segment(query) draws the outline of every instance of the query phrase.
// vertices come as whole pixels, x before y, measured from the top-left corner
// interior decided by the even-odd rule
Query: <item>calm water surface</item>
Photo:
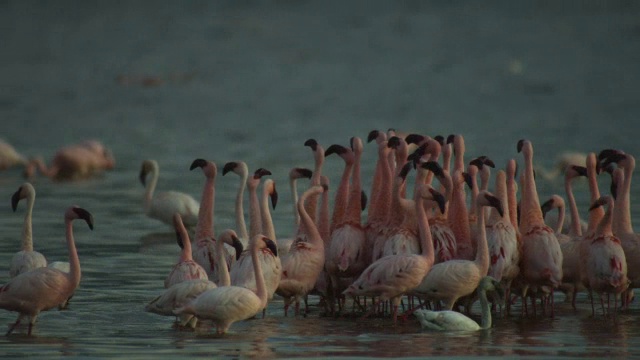
[[[159,161],[161,172],[158,190],[181,190],[198,197],[204,180],[200,171],[187,171],[192,160],[201,157],[215,161],[219,167],[231,160],[245,160],[251,169],[268,168],[279,186],[281,200],[273,214],[277,235],[287,237],[294,233],[286,174],[292,166],[313,167],[313,156],[303,141],[313,137],[324,145],[348,143],[349,136],[365,137],[370,130],[393,128],[433,135],[464,134],[469,158],[488,154],[499,166],[511,158],[522,160],[515,150],[517,139],[528,138],[534,143],[536,164],[549,168],[562,151],[594,151],[615,146],[637,155],[640,107],[636,90],[640,79],[640,6],[634,2],[584,2],[582,6],[535,1],[519,7],[508,2],[439,1],[361,2],[218,1],[159,6],[155,3],[2,1],[0,5],[0,33],[5,51],[0,59],[0,135],[26,154],[51,158],[58,147],[88,138],[99,138],[112,149],[118,162],[115,170],[93,180],[59,184],[42,178],[34,182],[37,192],[33,223],[35,247],[51,261],[67,259],[62,212],[74,203],[94,213],[95,231],[78,222],[74,229],[84,276],[68,310],[42,313],[30,338],[23,327],[10,337],[0,337],[1,354],[8,357],[146,358],[209,357],[408,357],[445,356],[628,357],[640,354],[639,304],[614,319],[591,316],[586,296],[580,297],[578,312],[571,309],[558,294],[556,317],[522,318],[518,315],[496,318],[492,330],[468,334],[423,332],[413,318],[394,327],[389,319],[324,318],[311,297],[311,313],[305,318],[284,317],[281,299],[269,304],[266,318],[236,323],[225,337],[217,337],[205,326],[193,332],[172,329],[172,319],[143,312],[144,305],[162,291],[163,280],[180,253],[171,228],[142,215],[142,187],[137,179],[140,163],[148,157]],[[19,169],[0,173],[0,229],[0,264],[7,264],[19,246],[24,206],[12,213],[9,198],[23,181]],[[216,233],[233,225],[233,204],[238,177],[218,177],[215,220]],[[377,151],[366,144],[362,170],[365,190],[369,188]],[[564,193],[561,180],[539,180],[540,198]],[[323,172],[337,185],[343,161],[330,156]],[[574,185],[583,218],[589,204],[586,183]],[[637,229],[640,225],[634,194],[640,189],[633,183],[632,216]],[[17,315],[0,310],[0,324],[7,327]],[[144,76],[162,84],[147,87],[136,81]],[[8,279],[7,271],[0,271],[0,284]],[[608,178],[601,177],[603,189],[608,189]]]

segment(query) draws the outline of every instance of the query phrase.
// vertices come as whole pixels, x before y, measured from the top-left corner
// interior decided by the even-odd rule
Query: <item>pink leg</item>
[[[16,327],[20,324],[22,317],[22,315],[20,315],[14,324],[11,326],[6,334],[6,336],[10,335]]]

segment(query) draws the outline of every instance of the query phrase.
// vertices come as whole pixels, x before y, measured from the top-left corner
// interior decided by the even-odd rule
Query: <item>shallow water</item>
[[[1,136],[25,154],[51,158],[58,147],[88,138],[99,138],[112,149],[117,161],[116,169],[92,180],[60,184],[41,178],[34,181],[37,192],[33,223],[35,247],[51,261],[67,259],[62,212],[71,204],[81,205],[95,216],[94,232],[78,221],[74,228],[84,278],[68,310],[42,313],[31,338],[22,327],[12,336],[0,338],[0,345],[5,356],[162,358],[166,357],[409,357],[442,356],[630,357],[640,352],[637,302],[616,318],[591,317],[590,304],[581,295],[577,313],[557,295],[556,317],[520,318],[517,306],[512,316],[494,319],[493,329],[469,334],[423,332],[413,318],[394,327],[389,319],[328,318],[320,316],[316,298],[311,297],[311,313],[305,318],[284,317],[280,299],[269,304],[267,317],[234,324],[228,334],[219,338],[204,326],[193,332],[172,329],[172,319],[143,312],[144,304],[161,292],[164,278],[179,255],[172,229],[143,215],[141,204],[143,189],[137,179],[140,163],[148,157],[158,160],[161,172],[158,190],[181,190],[198,197],[204,180],[200,171],[187,171],[192,160],[201,157],[215,161],[219,168],[229,160],[245,160],[251,169],[262,167],[270,169],[282,195],[273,216],[277,234],[285,238],[294,232],[286,174],[292,166],[313,167],[313,156],[303,141],[313,137],[323,145],[346,144],[351,136],[365,137],[370,130],[393,128],[433,135],[464,134],[469,158],[488,154],[499,166],[511,158],[521,159],[515,148],[520,137],[534,142],[536,164],[550,169],[557,154],[566,151],[590,152],[613,146],[634,154],[640,153],[635,137],[640,109],[636,90],[640,73],[640,6],[634,2],[595,2],[581,5],[532,2],[524,7],[506,2],[310,2],[264,1],[194,2],[161,6],[154,3],[5,1],[0,4],[0,32],[5,50],[0,60],[0,98]],[[7,203],[0,207],[0,264],[6,264],[18,249],[25,204],[13,213],[8,199],[23,181],[19,168],[0,173],[0,188]],[[217,177],[215,232],[233,226],[233,204],[238,177]],[[369,189],[376,151],[368,144],[363,157],[363,188]],[[540,198],[564,192],[561,180],[539,180]],[[116,78],[146,76],[163,81],[159,86],[124,85]],[[343,162],[330,156],[323,171],[337,185]],[[588,199],[586,183],[574,185],[582,216],[586,217]],[[10,325],[17,315],[0,310],[0,324]],[[632,216],[640,211],[632,194]],[[608,178],[602,177],[601,189],[608,189]],[[7,281],[8,273],[0,271],[0,283]]]

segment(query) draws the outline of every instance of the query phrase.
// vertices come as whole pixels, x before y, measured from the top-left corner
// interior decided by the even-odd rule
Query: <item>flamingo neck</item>
[[[485,222],[483,206],[476,206],[477,226],[478,239],[476,253],[475,257],[475,261],[479,268],[481,274],[486,275],[488,271],[489,267],[489,261],[488,244],[486,234]]]
[[[345,162],[345,165],[338,188],[335,195],[334,206],[331,225],[331,232],[333,232],[336,227],[344,222],[345,218],[346,210],[348,204],[349,184],[349,180],[353,166],[353,163]]]
[[[261,304],[261,309],[265,307],[267,303],[268,297],[267,291],[263,274],[261,263],[259,260],[258,252],[260,251],[254,243],[251,250],[251,257],[254,269],[256,284],[256,295],[260,298]]]
[[[571,179],[567,179],[565,182],[565,190],[567,197],[567,201],[569,202],[571,221],[571,226],[569,234],[573,236],[582,236],[582,231],[580,221],[580,217],[573,192],[572,190]],[[563,228],[559,225],[558,229],[560,230]]]
[[[216,252],[218,256],[218,281],[217,286],[230,286],[231,282],[229,270],[225,256],[224,245],[224,241],[221,239],[216,239],[215,244]]]
[[[613,201],[609,199],[607,209],[605,212],[604,216],[598,225],[596,233],[600,236],[611,235],[613,234],[612,229],[612,214],[615,210],[615,206]]]
[[[79,259],[76,248],[74,240],[73,231],[72,220],[68,219],[65,219],[66,233],[66,237],[69,255],[69,261],[70,269],[69,274],[71,282],[74,286],[73,288],[77,287],[80,281],[81,277],[81,269]]]
[[[507,186],[506,181],[506,176],[502,170],[497,173],[495,183],[495,196],[499,199],[504,210],[502,218],[496,208],[491,208],[488,223],[493,224],[501,220],[507,223],[511,224],[510,215],[510,206],[508,198]]]
[[[322,238],[314,221],[306,210],[304,205],[310,194],[309,190],[302,195],[298,204],[298,211],[300,215],[301,221],[298,233],[303,232],[307,234],[308,241],[315,246],[319,246],[323,248],[324,246],[323,238]]]
[[[430,227],[428,221],[427,214],[425,210],[425,204],[424,200],[420,195],[415,201],[416,214],[417,218],[420,240],[421,248],[422,250],[421,255],[426,259],[429,264],[429,268],[432,266],[435,260],[435,254],[433,242]]]
[[[300,217],[297,210],[298,195],[297,186],[297,179],[294,177],[290,177],[289,181],[289,185],[292,198],[293,211],[294,219],[294,225],[296,226],[298,225],[300,221]]]
[[[191,243],[188,232],[187,231],[183,224],[181,224],[179,230],[181,235],[183,247],[182,249],[180,261],[184,262],[185,261],[189,261],[193,260]]]
[[[22,246],[22,250],[27,251],[33,251],[32,221],[32,216],[33,208],[35,200],[35,194],[30,191],[27,196],[27,210],[24,219],[23,227]]]
[[[324,191],[321,197],[321,205],[319,215],[319,220],[317,224],[318,230],[321,237],[326,248],[328,248],[328,244],[330,240],[330,217],[329,198],[328,191]],[[296,210],[296,214],[298,213]]]
[[[512,225],[517,232],[519,231],[517,212],[517,206],[518,208],[517,199],[517,186],[515,180],[515,174],[510,172],[507,175],[507,189],[508,209],[507,211]]]
[[[382,146],[387,146],[383,144],[379,145],[378,158],[375,168],[374,173],[372,180],[370,196],[370,201],[368,210],[367,215],[367,224],[372,223],[376,223],[380,221],[380,214],[381,212],[379,206],[380,193],[382,185],[382,176],[383,168],[385,165],[384,159],[386,155],[382,150]]]
[[[487,329],[491,328],[492,324],[492,318],[490,310],[489,304],[486,293],[486,290],[482,288],[478,288],[478,294],[480,299],[481,309],[481,326],[480,324],[481,329]]]
[[[250,224],[249,231],[249,239],[251,239],[255,236],[262,233],[262,221],[261,219],[259,202],[257,192],[257,184],[248,186],[249,192],[249,206],[250,204],[249,217]]]
[[[349,198],[347,206],[347,211],[345,215],[345,221],[354,224],[361,224],[361,203],[362,195],[360,167],[360,161],[361,155],[356,152],[354,164],[352,169],[351,180],[351,185],[349,189]]]
[[[466,208],[466,194],[463,182],[455,183],[454,184],[451,203],[448,209],[447,217],[448,223],[456,239],[457,245],[457,251],[459,259],[465,259],[469,260],[473,258],[473,245],[470,233],[469,217]]]
[[[528,151],[523,151],[524,153],[525,166],[524,177],[524,183],[521,202],[521,218],[520,229],[521,233],[527,233],[530,228],[534,226],[545,226],[540,205],[534,177],[533,160],[533,154]]]
[[[271,214],[269,207],[269,194],[267,190],[263,194],[261,205],[261,209],[260,214],[261,212],[262,228],[262,233],[270,239],[276,241],[276,236]]]
[[[314,156],[315,160],[314,171],[312,175],[310,186],[320,185],[320,181],[322,172],[322,168],[324,160],[324,149],[318,145],[315,152]],[[309,214],[311,214],[316,222],[318,197],[318,194],[313,194],[305,203],[306,209]]]
[[[618,196],[616,201],[617,205],[614,209],[614,214],[616,214],[618,219],[616,228],[619,233],[634,233],[631,220],[630,205],[630,195],[632,175],[635,167],[635,160],[631,155],[627,155],[627,160],[624,166],[624,180],[622,190]]]
[[[151,172],[151,178],[146,187],[145,192],[144,199],[144,203],[145,211],[148,212],[150,211],[152,199],[154,194],[155,189],[157,185],[159,174],[159,170],[157,166],[153,166]]]
[[[207,177],[203,188],[198,217],[198,221],[196,227],[196,241],[207,238],[213,238],[214,230],[213,216],[215,201],[215,187],[214,183],[215,179],[212,177]]]
[[[589,153],[586,160],[587,170],[588,183],[590,194],[590,204],[591,204],[600,198],[600,193],[597,180],[596,167],[596,157],[595,153]],[[590,211],[589,210],[588,219],[587,234],[593,234],[604,215],[604,210],[601,206]],[[618,218],[615,215],[614,218]]]
[[[247,171],[242,171],[241,176],[240,185],[236,194],[235,212],[237,231],[240,239],[249,239],[248,235],[245,220],[243,203],[244,199],[243,197],[246,186],[246,182],[248,177]]]

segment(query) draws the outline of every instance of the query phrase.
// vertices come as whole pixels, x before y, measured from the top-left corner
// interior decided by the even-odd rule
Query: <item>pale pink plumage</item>
[[[174,225],[176,232],[178,243],[182,250],[178,263],[175,264],[164,282],[164,287],[168,288],[175,284],[188,280],[192,280],[199,279],[208,280],[208,276],[204,268],[193,260],[192,256],[191,241],[188,233],[182,221],[180,214],[176,213],[174,216]]]
[[[27,211],[24,218],[22,236],[22,243],[21,250],[13,255],[9,268],[9,274],[12,278],[24,272],[30,271],[37,268],[47,266],[47,260],[41,253],[33,249],[32,222],[32,214],[36,193],[34,187],[28,182],[22,185],[12,196],[11,203],[13,211],[16,211],[18,203],[21,199],[27,198]]]

